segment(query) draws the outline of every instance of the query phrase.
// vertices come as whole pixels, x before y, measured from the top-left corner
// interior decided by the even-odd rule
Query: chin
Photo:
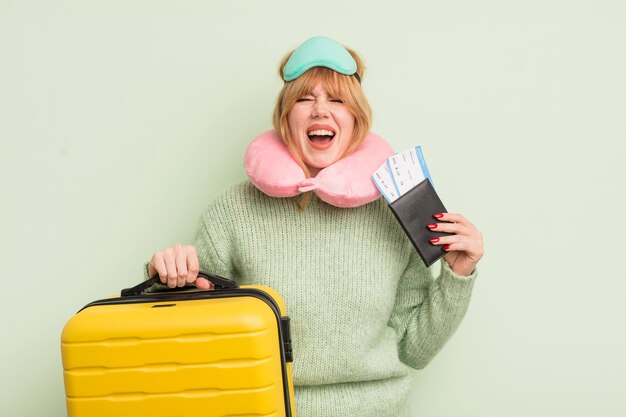
[[[327,158],[321,159],[315,158],[317,159],[310,160],[310,162],[306,162],[307,165],[314,168],[319,169],[323,169],[333,164],[338,159],[334,158]]]

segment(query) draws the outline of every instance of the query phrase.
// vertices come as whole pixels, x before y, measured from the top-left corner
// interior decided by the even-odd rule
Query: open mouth
[[[335,136],[335,132],[331,130],[323,129],[316,129],[307,131],[307,135],[310,143],[313,148],[323,150],[328,148],[332,145],[332,141]]]

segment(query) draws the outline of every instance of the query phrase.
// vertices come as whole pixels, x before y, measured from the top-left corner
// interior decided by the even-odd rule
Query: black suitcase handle
[[[200,271],[198,274],[198,278],[202,278],[206,279],[214,284],[214,290],[229,289],[234,289],[239,288],[238,284],[234,281],[217,275],[207,273]],[[136,295],[140,295],[147,289],[160,281],[159,274],[147,280],[142,282],[134,287],[122,289],[121,294],[122,297]],[[186,287],[177,287],[169,290],[178,291],[185,289],[197,288],[194,286],[188,286]],[[167,292],[168,290],[164,290],[163,292]]]

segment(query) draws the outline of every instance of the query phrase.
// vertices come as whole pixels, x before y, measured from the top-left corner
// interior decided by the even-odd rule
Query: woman
[[[295,359],[293,369],[296,407],[299,417],[348,416],[409,416],[406,401],[411,382],[409,370],[423,368],[440,349],[458,326],[466,311],[476,273],[475,267],[483,252],[482,236],[475,226],[460,214],[434,213],[431,229],[454,233],[431,243],[445,249],[440,276],[435,280],[423,263],[382,198],[369,198],[365,203],[339,195],[337,202],[358,201],[354,204],[335,204],[322,193],[306,192],[307,187],[299,186],[295,193],[271,188],[276,185],[262,179],[266,171],[275,168],[275,155],[263,146],[251,147],[246,157],[248,174],[252,180],[236,185],[217,198],[204,213],[194,246],[177,245],[154,254],[148,266],[149,276],[159,275],[163,283],[173,287],[194,283],[198,288],[209,289],[212,284],[196,277],[199,269],[235,279],[241,284],[262,284],[275,288],[284,299],[290,316]],[[285,83],[278,97],[274,114],[274,132],[268,132],[254,141],[258,144],[273,136],[284,143],[293,164],[310,182],[342,164],[332,177],[340,182],[353,156],[374,139],[369,132],[371,112],[360,85],[363,74],[363,65],[358,55],[327,38],[311,38],[282,60],[280,74]],[[250,158],[263,165],[251,167]]]

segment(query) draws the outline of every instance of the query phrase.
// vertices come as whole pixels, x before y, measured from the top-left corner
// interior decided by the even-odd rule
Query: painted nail
[[[433,229],[435,229],[437,226],[437,224],[428,224],[428,228]]]
[[[442,213],[441,213],[434,214],[434,217],[437,218],[442,218],[443,216],[443,214]]]
[[[429,240],[431,244],[432,243],[435,243],[439,241],[439,238],[433,238]]]
[[[443,250],[447,250],[446,251],[449,249],[450,245],[447,244],[442,246]]]

